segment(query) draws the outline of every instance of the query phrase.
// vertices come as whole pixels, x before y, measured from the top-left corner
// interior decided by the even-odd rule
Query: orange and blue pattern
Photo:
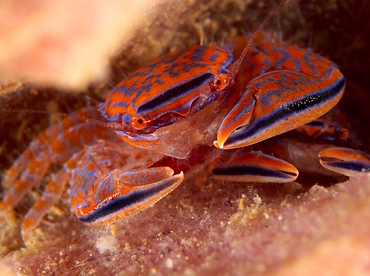
[[[298,176],[298,169],[280,158],[252,150],[250,146],[289,131],[304,127],[307,135],[317,132],[317,126],[308,125],[333,108],[342,97],[345,87],[345,78],[334,63],[310,50],[288,45],[267,34],[241,38],[228,46],[207,45],[197,46],[172,54],[134,72],[114,87],[104,103],[77,111],[44,131],[34,139],[26,150],[13,164],[5,174],[2,185],[8,189],[0,204],[0,208],[5,212],[11,211],[34,186],[43,179],[51,164],[56,163],[64,164],[60,171],[53,176],[44,193],[30,209],[22,223],[22,237],[27,244],[34,229],[45,214],[61,197],[65,187],[68,183],[71,209],[80,221],[89,224],[105,224],[134,214],[148,208],[180,185],[184,178],[184,171],[200,171],[202,166],[215,178],[228,181],[284,183],[294,181]],[[324,167],[351,177],[359,173],[370,171],[370,160],[363,152],[337,147],[320,152],[319,159]],[[330,129],[325,127],[320,135]],[[342,135],[339,140],[348,138]]]

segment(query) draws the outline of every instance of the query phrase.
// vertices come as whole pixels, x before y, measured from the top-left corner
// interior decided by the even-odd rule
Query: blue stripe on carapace
[[[215,53],[208,59],[210,60],[214,62],[215,62],[218,57],[219,57],[219,53],[215,52],[217,53]]]
[[[184,95],[188,94],[209,82],[215,75],[211,73],[205,73],[194,78],[188,81],[178,85],[172,87],[165,91],[161,93],[156,97],[143,104],[137,108],[137,114],[144,113],[153,110],[162,106],[169,102],[173,101]]]
[[[295,176],[295,174],[290,174],[286,172],[285,173],[261,167],[246,165],[236,165],[236,166],[220,168],[216,168],[212,170],[213,175],[224,176],[258,176],[270,178],[289,179],[291,179],[291,175]]]
[[[153,188],[133,192],[127,195],[117,197],[85,216],[78,217],[79,220],[86,223],[92,223],[118,212],[123,209],[131,207],[135,205],[140,204],[148,199],[157,195],[162,191],[167,189],[174,184],[169,178],[167,181],[163,181],[162,184],[151,187]]]
[[[205,53],[206,49],[207,46],[202,46],[195,48],[193,53],[190,57],[190,59],[196,61],[201,62],[203,61],[203,57]]]
[[[314,75],[317,76],[318,74],[317,68],[315,64],[311,63],[310,60],[314,61],[312,55],[313,51],[311,49],[307,49],[307,50],[303,55],[304,60],[304,64],[305,64],[310,67],[311,70]]]
[[[253,137],[253,136],[274,124],[274,122],[278,122],[290,117],[295,113],[296,116],[301,113],[305,111],[315,105],[320,106],[320,103],[326,103],[326,101],[331,99],[335,97],[340,91],[344,89],[345,85],[345,80],[343,76],[336,82],[330,86],[325,89],[312,93],[301,99],[276,110],[276,111],[266,116],[260,118],[253,122],[253,126],[249,127],[244,127],[242,131],[240,131],[236,134],[232,133],[225,142],[224,145],[225,146],[236,143],[245,139],[245,137]]]
[[[277,66],[279,68],[283,68],[283,64],[288,60],[291,60],[292,58],[290,54],[284,49],[279,49],[278,47],[274,46],[272,48],[272,52],[281,54],[281,57],[277,60],[274,62],[274,66]]]

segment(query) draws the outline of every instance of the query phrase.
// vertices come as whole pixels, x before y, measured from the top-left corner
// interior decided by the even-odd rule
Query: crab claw
[[[322,151],[318,154],[319,160],[322,166],[329,170],[342,174],[349,177],[354,177],[362,173],[370,172],[370,158],[360,151],[355,150],[347,148],[334,147],[332,148],[328,148]]]
[[[76,207],[76,214],[79,220],[85,223],[96,224],[103,224],[135,214],[153,205],[177,187],[184,180],[184,175],[181,171],[179,174],[173,175],[174,171],[168,167],[157,167],[153,168],[146,168],[131,172],[122,172],[116,169],[109,173],[100,183],[96,183],[95,186],[99,186],[94,189],[94,194],[89,203],[84,206]],[[74,199],[72,197],[72,204]]]
[[[287,70],[272,71],[264,74],[250,81],[244,93],[238,102],[224,119],[219,128],[217,135],[217,140],[213,143],[217,148],[228,149],[238,148],[254,144],[272,137],[294,129],[310,122],[322,116],[336,105],[339,101],[343,94],[345,85],[345,79],[338,69],[334,68],[329,70],[323,77],[314,77],[303,73]]]
[[[214,178],[220,180],[238,182],[249,182],[270,183],[268,182],[277,183],[285,183],[294,181],[298,176],[298,171],[294,166],[287,162],[272,156],[264,154],[261,152],[250,152],[250,153],[239,155],[229,160],[225,160],[223,157],[219,158],[212,162],[209,168],[212,173]]]

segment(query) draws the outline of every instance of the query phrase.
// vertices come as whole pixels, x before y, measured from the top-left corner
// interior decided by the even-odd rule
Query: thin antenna
[[[63,117],[69,116],[70,118],[74,118],[82,122],[95,124],[98,125],[105,127],[110,128],[118,127],[120,125],[114,123],[101,121],[99,120],[90,118],[83,116],[78,115],[59,112],[52,112],[44,110],[40,110],[22,109],[0,109],[0,113],[23,113],[40,114],[49,115],[54,114]]]
[[[4,109],[0,109],[0,113],[26,113],[37,114],[41,114],[48,115],[53,114],[61,116],[65,116],[69,115],[68,113],[56,112],[52,112],[44,110],[40,110],[24,109],[10,109],[2,108]]]
[[[263,21],[259,26],[252,34],[245,47],[242,53],[238,59],[234,64],[232,70],[232,71],[235,76],[238,72],[241,64],[246,54],[250,48],[253,42],[256,37],[262,30],[270,20],[272,16],[276,14],[278,10],[280,10],[283,5],[288,0],[282,0],[279,4],[274,7],[274,8]]]

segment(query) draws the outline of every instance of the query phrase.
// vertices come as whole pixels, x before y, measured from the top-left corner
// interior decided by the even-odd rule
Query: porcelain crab
[[[302,128],[310,135],[313,128],[309,123],[314,122],[337,104],[344,93],[345,78],[334,63],[308,49],[304,49],[289,45],[266,33],[256,32],[250,36],[241,37],[229,45],[199,45],[168,55],[136,71],[113,88],[104,103],[79,110],[39,134],[5,174],[2,185],[8,189],[0,205],[4,212],[12,210],[32,187],[42,179],[52,163],[63,163],[62,169],[54,175],[42,195],[28,212],[22,223],[22,237],[26,241],[43,216],[60,198],[66,185],[70,185],[69,192],[71,209],[80,221],[90,224],[105,224],[131,215],[150,207],[177,187],[184,180],[184,171],[199,171],[205,168],[208,175],[228,181],[257,182],[292,182],[298,177],[298,170],[291,164],[274,156],[265,154],[250,147],[277,135]],[[370,170],[370,160],[361,152],[344,148],[330,148],[319,153],[320,161],[324,167],[349,176]],[[168,160],[179,160],[175,169]]]

